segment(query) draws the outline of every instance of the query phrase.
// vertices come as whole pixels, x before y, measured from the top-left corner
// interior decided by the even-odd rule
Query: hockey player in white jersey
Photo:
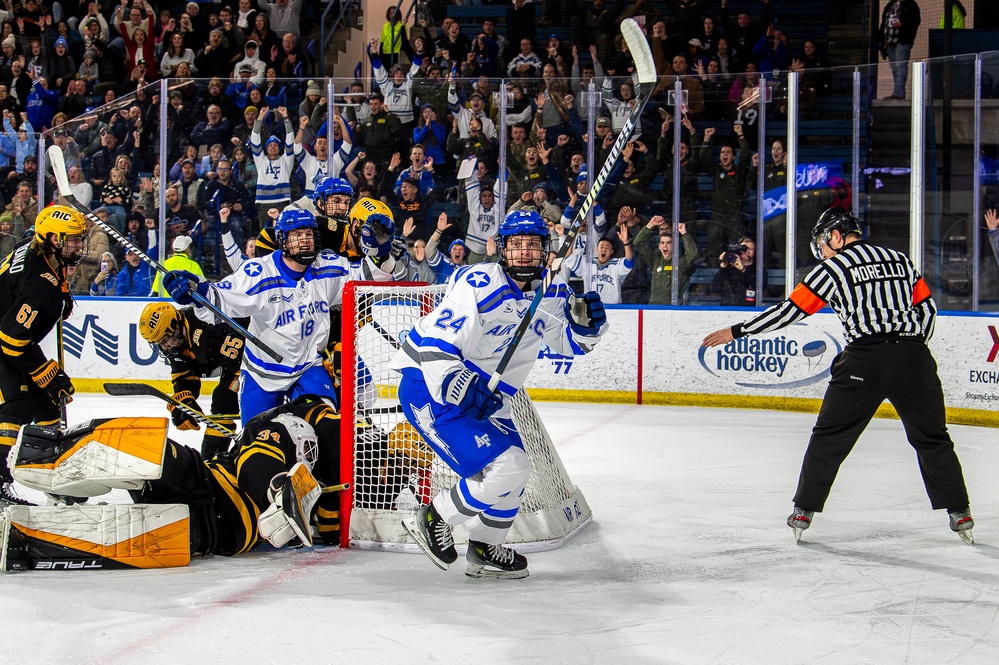
[[[572,356],[588,352],[608,328],[599,295],[593,292],[576,299],[562,280],[556,278],[542,300],[535,317],[505,371],[495,393],[487,386],[523,317],[527,313],[548,255],[548,227],[535,211],[516,211],[508,215],[499,227],[501,263],[468,265],[455,272],[439,305],[416,324],[390,365],[403,373],[398,395],[406,416],[436,453],[462,478],[454,487],[444,489],[403,526],[438,567],[446,570],[457,558],[451,526],[468,522],[467,576],[521,578],[528,576],[526,557],[502,545],[516,516],[530,472],[530,463],[512,417],[510,400],[522,386],[537,359],[542,342],[556,353]]]
[[[291,208],[281,213],[275,225],[279,250],[262,258],[246,260],[232,275],[216,284],[198,282],[196,277],[184,271],[173,271],[164,278],[164,285],[174,300],[183,305],[196,304],[190,292],[192,287],[232,318],[250,317],[248,332],[283,356],[283,362],[277,362],[248,339],[244,350],[239,398],[241,419],[244,423],[257,414],[306,393],[335,399],[332,379],[322,365],[322,352],[328,342],[330,330],[330,307],[341,304],[342,290],[347,280],[391,281],[395,258],[389,256],[378,266],[369,256],[357,264],[328,250],[319,250],[319,233],[314,216],[307,211]]]

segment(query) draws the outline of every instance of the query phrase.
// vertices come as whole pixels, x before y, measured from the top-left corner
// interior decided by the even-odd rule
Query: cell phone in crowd
[[[100,271],[103,273],[107,273],[109,269],[109,265],[107,259],[102,259],[100,263]]]

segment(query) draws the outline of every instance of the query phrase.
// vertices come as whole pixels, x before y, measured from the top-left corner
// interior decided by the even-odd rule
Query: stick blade
[[[55,145],[51,145],[47,150],[47,157],[52,167],[53,173],[56,179],[59,192],[62,196],[72,195],[64,158],[63,154],[60,148]]]
[[[141,383],[123,383],[107,382],[102,385],[106,393],[113,396],[147,396],[154,395],[159,392],[151,386]]]
[[[630,18],[621,21],[621,32],[630,50],[638,75],[638,80],[640,84],[654,83],[658,77],[653,56],[648,42],[641,28],[634,19]]]

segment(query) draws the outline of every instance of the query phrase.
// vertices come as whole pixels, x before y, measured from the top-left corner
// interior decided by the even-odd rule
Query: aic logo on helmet
[[[698,354],[700,365],[712,376],[732,380],[734,384],[742,387],[764,389],[784,389],[809,385],[827,379],[832,358],[842,351],[841,342],[829,333],[801,324],[794,324],[776,333],[758,337],[744,337],[732,341],[722,347],[711,348],[701,347]]]

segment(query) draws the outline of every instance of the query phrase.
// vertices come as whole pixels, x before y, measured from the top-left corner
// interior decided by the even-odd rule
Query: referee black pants
[[[961,466],[946,428],[944,399],[935,361],[926,345],[920,340],[893,340],[866,345],[849,345],[833,362],[830,381],[802,463],[794,504],[803,509],[821,512],[839,468],[883,401],[887,398],[899,414],[909,442],[916,452],[921,475],[933,509],[968,507],[969,501]]]

